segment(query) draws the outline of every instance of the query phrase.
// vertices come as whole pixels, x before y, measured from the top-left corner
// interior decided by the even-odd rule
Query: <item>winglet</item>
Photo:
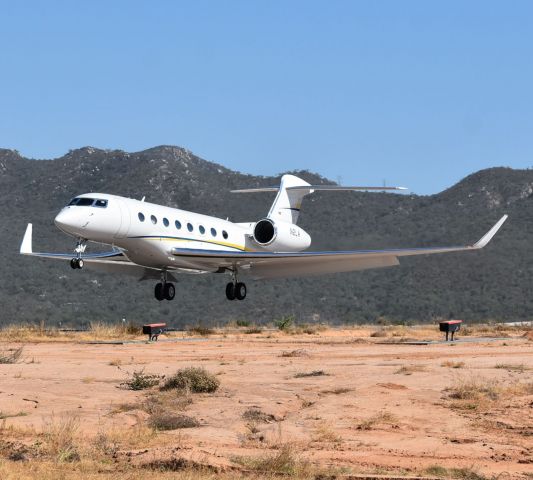
[[[30,255],[33,253],[32,250],[32,225],[30,222],[27,226],[22,242],[20,248],[20,253],[23,254]]]
[[[472,247],[473,248],[479,249],[484,247],[488,244],[504,223],[507,219],[509,215],[505,214],[500,219],[479,241],[475,243]]]

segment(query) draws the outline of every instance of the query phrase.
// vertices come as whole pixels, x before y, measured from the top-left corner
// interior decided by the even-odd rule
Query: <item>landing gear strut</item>
[[[246,285],[242,282],[237,282],[237,276],[236,272],[233,272],[232,277],[232,282],[229,282],[226,286],[226,296],[228,300],[242,300],[246,297],[247,291]]]
[[[175,287],[173,283],[167,281],[167,272],[165,271],[161,273],[161,282],[157,283],[154,290],[154,294],[155,298],[159,301],[165,300],[165,299],[170,301],[174,299],[175,295]]]
[[[84,252],[85,252],[86,246],[86,241],[87,240],[79,238],[75,249],[76,257],[72,258],[70,262],[70,265],[72,269],[79,269],[83,268],[84,264],[84,262],[80,255]]]

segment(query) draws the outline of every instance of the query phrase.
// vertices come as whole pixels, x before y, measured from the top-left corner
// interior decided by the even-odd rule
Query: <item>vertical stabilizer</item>
[[[303,197],[307,194],[313,192],[313,190],[287,190],[288,187],[295,187],[299,186],[303,187],[310,186],[310,184],[295,176],[286,174],[282,176],[278,193],[269,212],[268,217],[273,220],[278,220],[294,224],[297,223]]]

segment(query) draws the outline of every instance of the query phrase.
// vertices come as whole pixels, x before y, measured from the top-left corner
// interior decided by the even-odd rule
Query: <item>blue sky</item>
[[[309,169],[345,184],[404,184],[417,193],[437,193],[473,171],[491,166],[532,167],[533,158],[533,1],[290,1],[78,1],[16,2],[0,1],[2,24],[0,35],[0,147],[17,149],[24,155],[36,158],[52,158],[84,145],[135,151],[161,144],[180,145],[209,160],[246,173],[271,174],[294,169]]]

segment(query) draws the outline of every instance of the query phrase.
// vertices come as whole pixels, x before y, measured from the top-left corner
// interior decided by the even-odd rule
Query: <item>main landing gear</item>
[[[226,286],[226,296],[228,300],[242,300],[246,297],[247,291],[246,285],[242,282],[238,282],[236,272],[234,272],[232,276],[232,282],[229,282]]]
[[[75,249],[76,257],[72,258],[70,262],[70,265],[72,269],[82,269],[84,265],[84,262],[80,255],[84,252],[85,252],[86,246],[86,240],[79,238]]]
[[[157,283],[154,290],[154,294],[155,298],[159,301],[168,300],[170,301],[174,299],[175,295],[175,285],[171,282],[167,282],[167,278],[166,271],[161,273],[161,282]]]

